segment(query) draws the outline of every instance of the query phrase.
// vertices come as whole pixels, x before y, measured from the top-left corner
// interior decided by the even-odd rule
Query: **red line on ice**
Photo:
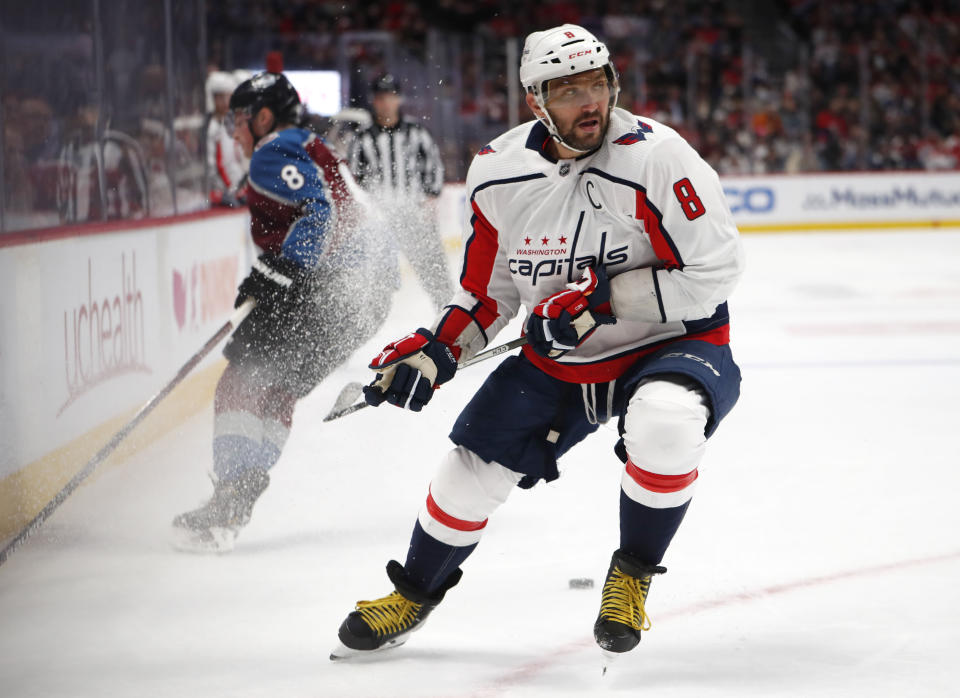
[[[824,575],[768,586],[755,590],[731,594],[711,600],[707,600],[674,610],[657,613],[657,620],[683,617],[718,608],[850,579],[891,572],[898,572],[909,568],[951,561],[960,558],[960,550],[950,553],[878,565]],[[522,664],[494,679],[487,686],[465,694],[471,698],[490,698],[517,687],[521,683],[526,682],[570,655],[596,646],[591,637],[556,647],[538,659]]]

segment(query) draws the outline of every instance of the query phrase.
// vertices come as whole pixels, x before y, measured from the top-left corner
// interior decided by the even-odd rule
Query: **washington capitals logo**
[[[638,128],[619,137],[613,141],[615,144],[626,145],[631,145],[642,141],[646,138],[645,134],[653,131],[652,127],[638,120]]]
[[[491,145],[487,144],[480,149],[477,154],[480,155],[484,155],[496,152]]]

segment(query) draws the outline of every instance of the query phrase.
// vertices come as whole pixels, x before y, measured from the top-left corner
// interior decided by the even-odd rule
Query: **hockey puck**
[[[594,587],[594,580],[590,578],[571,578],[568,583],[569,589],[590,589]]]

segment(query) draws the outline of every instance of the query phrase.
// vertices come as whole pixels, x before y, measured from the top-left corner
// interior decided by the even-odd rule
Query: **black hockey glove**
[[[601,266],[596,270],[588,268],[579,281],[567,284],[566,289],[547,297],[534,307],[526,323],[526,335],[530,346],[537,353],[543,356],[556,359],[574,349],[587,339],[599,325],[616,323],[610,308],[610,286],[605,269]]]
[[[454,376],[457,366],[457,359],[449,346],[437,340],[429,330],[422,328],[383,348],[380,354],[368,366],[378,373],[371,384],[362,388],[367,403],[375,407],[385,402],[413,411],[420,411],[432,396],[434,389]]]
[[[294,303],[299,300],[307,271],[291,260],[268,253],[264,253],[254,261],[251,271],[238,288],[238,293],[234,307],[238,307],[250,296],[257,300],[258,306],[268,308],[276,308]]]

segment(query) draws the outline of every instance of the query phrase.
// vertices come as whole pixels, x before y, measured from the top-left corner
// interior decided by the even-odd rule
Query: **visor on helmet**
[[[619,93],[618,76],[609,56],[606,46],[591,33],[579,25],[565,24],[558,27],[529,34],[525,41],[520,68],[520,80],[526,91],[533,96],[543,115],[539,117],[554,139],[575,152],[585,152],[563,141],[548,111],[548,85],[554,80],[575,76],[590,71],[602,69],[606,77],[607,88],[609,92],[608,109],[613,110]]]
[[[598,69],[594,71],[590,71],[572,76],[552,79],[546,82],[543,88],[543,103],[548,108],[554,107],[561,108],[576,107],[591,103],[605,103],[609,100],[612,86],[609,77],[605,71]]]

